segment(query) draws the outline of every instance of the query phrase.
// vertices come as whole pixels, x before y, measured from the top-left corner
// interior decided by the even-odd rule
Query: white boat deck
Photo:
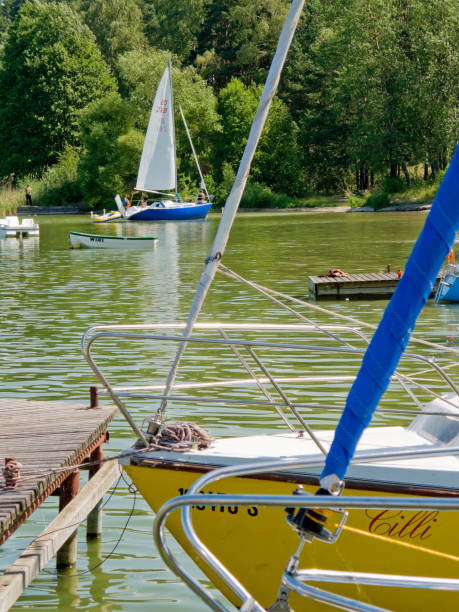
[[[445,416],[420,414],[408,428],[399,426],[366,428],[360,440],[353,461],[347,473],[347,478],[360,480],[428,488],[441,488],[459,491],[459,456],[448,454],[447,448],[459,445],[459,423],[454,406],[437,399],[425,407],[431,411],[446,412]],[[287,463],[300,460],[307,462],[317,461],[317,467],[285,469],[285,471],[294,474],[320,475],[324,462],[324,457],[313,440],[305,433],[301,436],[294,432],[278,433],[216,439],[208,449],[184,452],[162,451],[149,451],[137,456],[143,460],[178,462],[186,464],[219,467],[254,462],[277,461]],[[410,458],[384,458],[383,454],[440,450],[445,455]],[[313,433],[327,451],[333,440],[334,430],[320,430]],[[377,461],[358,463],[362,455],[378,455]],[[455,404],[458,399],[449,394],[446,399]],[[127,456],[121,463],[130,461]]]

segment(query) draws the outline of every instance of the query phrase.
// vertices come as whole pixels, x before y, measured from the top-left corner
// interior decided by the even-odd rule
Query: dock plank
[[[67,474],[63,472],[52,473],[51,470],[81,462],[100,440],[118,409],[112,405],[102,406],[94,410],[85,405],[66,402],[56,402],[33,401],[15,398],[0,398],[0,420],[2,424],[0,439],[0,464],[4,466],[6,457],[13,457],[22,464],[21,475],[26,479],[14,489],[5,488],[5,478],[0,472],[0,543],[4,541],[61,482]]]

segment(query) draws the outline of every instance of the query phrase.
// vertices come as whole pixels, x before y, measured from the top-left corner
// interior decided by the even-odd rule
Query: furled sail
[[[176,190],[176,164],[174,118],[172,96],[170,64],[164,72],[158,87],[152,108],[137,176],[136,190],[150,192],[159,191]]]
[[[321,477],[321,487],[329,489],[336,484],[336,479],[343,479],[364,428],[369,424],[380,399],[384,393],[413,331],[418,315],[431,293],[439,271],[454,242],[456,233],[459,229],[459,145],[441,184],[423,229],[409,257],[402,277],[385,311],[382,319],[367,349],[357,376],[350,390],[343,413],[336,429],[334,438]]]

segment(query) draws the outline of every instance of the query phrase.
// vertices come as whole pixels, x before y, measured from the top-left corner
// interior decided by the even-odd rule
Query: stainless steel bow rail
[[[241,602],[239,609],[248,612],[262,612],[266,610],[243,586],[237,579],[213,554],[198,537],[192,523],[191,506],[222,506],[299,508],[308,507],[334,509],[340,511],[344,509],[379,509],[459,511],[459,500],[447,498],[415,498],[354,496],[350,497],[323,497],[312,495],[251,495],[207,494],[199,493],[204,487],[223,478],[260,474],[274,470],[288,470],[318,467],[320,463],[316,460],[298,460],[294,461],[272,461],[254,462],[216,469],[198,479],[184,495],[170,499],[160,508],[156,516],[153,528],[154,541],[164,561],[210,608],[219,612],[227,612],[231,609],[219,601],[180,564],[166,543],[165,522],[170,513],[181,508],[182,528],[194,551],[209,568],[219,577]],[[308,583],[349,583],[387,587],[459,591],[459,580],[425,577],[298,568],[299,553],[304,543],[302,538],[299,548],[288,561],[280,583],[278,598],[269,609],[270,612],[291,612],[288,600],[291,592],[343,609],[361,612],[380,612],[382,608],[312,586]],[[459,446],[433,450],[427,449],[380,453],[361,453],[352,463],[365,463],[393,459],[409,459],[458,454]]]
[[[354,375],[345,374],[333,375],[325,370],[319,374],[300,375],[293,367],[308,359],[317,363],[318,355],[333,354],[336,360],[346,355],[357,363],[357,358],[364,353],[365,347],[359,348],[350,345],[348,340],[341,340],[341,346],[311,344],[297,340],[307,334],[327,333],[326,342],[332,342],[337,334],[353,335],[357,341],[366,344],[366,340],[358,329],[342,325],[326,325],[318,329],[316,325],[302,324],[285,325],[267,324],[206,323],[196,324],[196,330],[203,334],[207,332],[218,333],[220,337],[168,335],[169,331],[183,328],[182,324],[172,323],[166,324],[132,325],[100,325],[90,328],[83,336],[81,346],[84,357],[105,388],[101,393],[110,396],[125,417],[138,438],[147,446],[146,434],[135,422],[125,404],[125,400],[140,399],[161,402],[165,400],[198,405],[268,406],[273,408],[291,431],[298,431],[288,417],[293,415],[299,424],[301,431],[307,431],[320,450],[324,451],[299,410],[324,410],[341,412],[345,395],[341,388],[340,395],[341,404],[328,404],[323,401],[292,401],[284,388],[294,382],[303,392],[307,385],[326,385],[328,392],[331,384],[348,385],[354,380]],[[175,383],[168,395],[163,392],[164,384],[117,386],[110,382],[97,363],[93,355],[93,349],[96,343],[114,341],[169,343],[177,344],[183,342],[200,350],[219,351],[218,358],[225,360],[225,369],[233,368],[231,359],[248,374],[247,378],[221,378],[217,380],[214,371],[212,381]],[[400,371],[393,377],[407,394],[411,408],[401,406],[378,409],[403,415],[416,415],[422,407],[422,401],[413,393],[413,388],[432,397],[441,398],[440,394],[434,389],[428,389],[421,378],[417,380],[417,374],[426,375],[425,371],[409,374]],[[402,362],[416,362],[424,365],[437,374],[454,394],[459,395],[458,389],[445,370],[430,357],[406,352],[402,357]],[[219,390],[240,385],[257,387],[261,394],[262,398],[244,397],[240,393],[233,397],[184,393],[188,391]],[[295,342],[276,342],[249,338],[237,339],[229,336],[230,332],[263,335],[275,333],[295,334]],[[425,414],[444,414],[437,412],[425,412]],[[279,363],[281,353],[283,361],[280,368]],[[186,371],[186,365],[182,365],[182,371]],[[328,335],[332,329],[333,339]],[[262,350],[268,353],[261,357]],[[203,376],[206,368],[201,369]]]

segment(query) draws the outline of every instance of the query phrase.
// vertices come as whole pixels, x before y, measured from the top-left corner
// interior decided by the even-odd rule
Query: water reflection
[[[454,346],[459,346],[459,303],[440,303],[435,305],[437,312],[439,324],[438,327],[440,333],[443,337],[446,344]]]
[[[28,237],[24,237],[16,238],[17,237],[0,238],[0,251],[3,254],[11,254],[21,252],[25,252],[34,250],[38,250],[39,244],[39,236],[32,236]]]
[[[207,221],[179,223],[129,223],[94,225],[87,216],[40,218],[40,238],[0,240],[0,325],[1,395],[49,400],[88,401],[88,388],[97,381],[80,354],[80,337],[87,328],[98,323],[121,323],[185,321],[219,221],[219,215],[210,215]],[[392,269],[402,269],[425,219],[425,213],[345,214],[256,214],[238,214],[223,263],[251,280],[295,296],[307,297],[307,276],[321,274],[333,267],[349,272],[378,272],[391,263]],[[13,609],[69,610],[182,611],[202,610],[202,603],[165,569],[154,548],[151,535],[152,515],[142,500],[137,500],[136,510],[125,536],[113,555],[104,564],[72,582],[41,574]],[[203,307],[201,320],[253,321],[278,322],[285,320],[275,305],[257,296],[250,287],[217,277]],[[115,342],[97,352],[97,359],[109,365],[109,374],[125,384],[137,377],[150,383],[163,383],[175,353],[175,346],[131,346]],[[211,411],[171,405],[169,418],[197,421],[217,434],[238,435],[252,429],[277,429],[279,420],[267,406],[221,406]],[[132,494],[122,485],[105,510],[103,540],[87,545],[82,537],[78,570],[92,568],[113,549],[132,507]],[[137,236],[158,236],[155,251],[69,250],[69,231]],[[459,310],[456,305],[434,305],[430,300],[420,318],[414,333],[445,345],[458,342]],[[234,375],[234,358],[210,351],[203,364],[192,363],[192,351],[184,358],[196,380]],[[327,307],[373,324],[378,322],[387,303],[384,299],[327,303]],[[120,416],[111,425],[112,440],[106,452],[114,453],[132,443],[131,431]],[[292,362],[291,367],[299,371],[303,368],[324,373],[336,366],[336,360],[324,358]],[[153,401],[133,406],[138,423],[156,408]],[[325,399],[329,390],[326,384],[317,385],[316,394]],[[337,415],[316,413],[313,417],[326,423]],[[336,390],[336,397],[343,400],[347,383]],[[14,546],[14,539],[1,549],[8,558],[8,546]]]

